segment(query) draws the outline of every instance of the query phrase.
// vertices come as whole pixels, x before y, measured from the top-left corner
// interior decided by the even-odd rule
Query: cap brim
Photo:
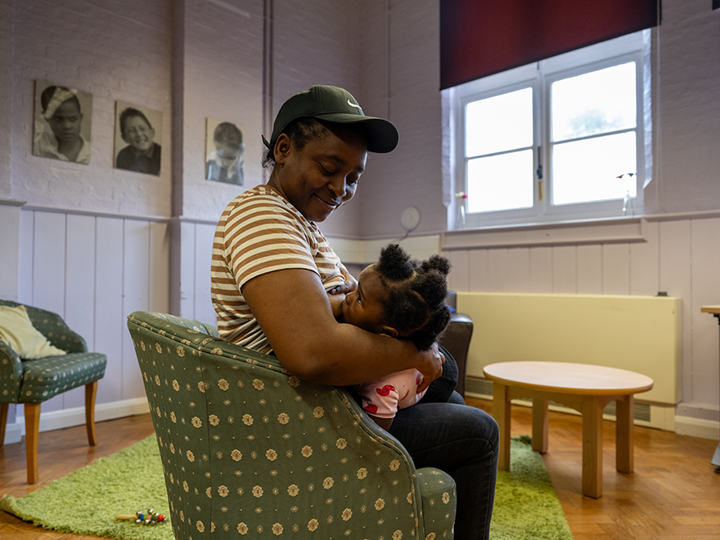
[[[380,118],[342,113],[332,113],[313,116],[317,119],[333,123],[348,124],[361,124],[365,130],[367,135],[367,147],[368,151],[376,153],[388,153],[395,149],[398,143],[399,135],[397,128],[390,121]]]

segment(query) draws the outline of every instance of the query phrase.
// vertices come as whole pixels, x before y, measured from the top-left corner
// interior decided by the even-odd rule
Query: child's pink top
[[[363,409],[374,416],[381,418],[393,418],[399,409],[406,408],[415,404],[424,396],[425,392],[417,393],[417,387],[423,377],[416,369],[413,368],[394,373],[380,379],[358,385],[357,392],[361,399]]]

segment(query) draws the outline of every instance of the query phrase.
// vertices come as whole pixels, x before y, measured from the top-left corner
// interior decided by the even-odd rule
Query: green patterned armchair
[[[454,480],[447,474],[434,468],[415,469],[410,456],[398,441],[374,424],[343,389],[304,382],[286,372],[275,357],[257,353],[221,340],[215,327],[160,313],[136,312],[128,317],[128,325],[138,358],[162,458],[174,535],[177,540],[198,540],[206,538],[270,537],[428,540],[453,537],[456,501]]]
[[[22,359],[4,341],[0,340],[0,447],[4,442],[9,403],[23,403],[26,432],[27,478],[29,485],[39,481],[38,461],[38,437],[41,403],[59,394],[83,385],[85,386],[85,406],[88,443],[93,447],[96,443],[94,412],[98,381],[104,376],[107,360],[104,354],[89,352],[85,340],[70,329],[58,314],[26,305],[25,309],[34,328],[44,335],[52,345],[67,352],[69,354],[28,360]],[[13,307],[21,305],[15,302],[0,300],[0,305]]]

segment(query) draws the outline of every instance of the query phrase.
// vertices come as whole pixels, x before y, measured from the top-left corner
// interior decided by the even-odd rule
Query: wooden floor
[[[576,416],[550,412],[549,451],[543,458],[563,507],[575,540],[677,540],[699,540],[720,539],[720,474],[716,474],[710,462],[717,443],[658,430],[635,427],[635,472],[628,475],[615,472],[614,423],[604,422],[603,497],[597,501],[580,495],[581,473],[581,418]],[[25,483],[25,442],[0,447],[0,492],[20,497],[101,457],[109,455],[152,434],[150,414],[97,423],[98,446],[89,449],[84,426],[41,433],[39,439],[39,466],[41,482],[31,487]],[[41,530],[0,511],[0,537],[6,540],[77,540],[84,537]],[[531,412],[529,408],[512,406],[513,435],[531,434]],[[468,403],[492,413],[492,402],[468,398]]]

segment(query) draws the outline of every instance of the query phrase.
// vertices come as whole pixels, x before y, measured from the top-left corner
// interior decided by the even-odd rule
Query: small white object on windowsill
[[[464,192],[459,192],[454,195],[459,199],[458,204],[457,217],[455,230],[459,230],[464,229],[466,224],[466,215],[465,202],[469,196]]]

